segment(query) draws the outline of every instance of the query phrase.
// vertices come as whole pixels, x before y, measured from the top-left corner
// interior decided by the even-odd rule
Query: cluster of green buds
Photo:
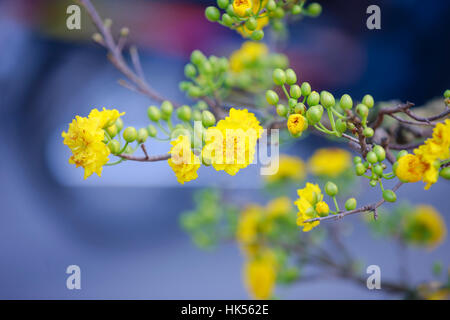
[[[328,181],[325,185],[324,189],[325,193],[333,199],[333,202],[335,206],[335,211],[330,211],[330,213],[335,214],[339,213],[341,211],[340,210],[336,197],[339,193],[339,189],[336,184],[330,181]],[[356,199],[354,198],[350,198],[346,200],[345,205],[345,209],[348,211],[356,209],[357,203]],[[330,214],[328,213],[324,214],[319,214],[319,216],[327,216]]]
[[[282,1],[270,0],[217,0],[217,6],[210,6],[206,8],[205,13],[206,18],[212,22],[217,22],[224,26],[237,31],[244,37],[257,41],[263,39],[264,35],[263,28],[270,23],[275,31],[281,31],[284,27],[283,19],[290,15],[295,16],[300,14],[305,16],[316,17],[320,15],[322,8],[320,4],[316,3],[312,3],[305,5],[306,0],[286,0]]]
[[[356,175],[364,177],[369,179],[369,183],[371,187],[375,187],[379,184],[381,189],[384,200],[388,202],[395,202],[397,198],[395,193],[389,189],[384,189],[382,181],[384,179],[389,180],[395,178],[394,172],[385,173],[384,170],[388,167],[383,162],[386,158],[386,152],[384,148],[379,145],[375,145],[372,151],[369,151],[366,156],[366,162],[360,157],[355,157],[353,160],[355,167],[355,171]],[[370,172],[367,174],[368,170]]]
[[[187,81],[182,81],[180,84],[180,89],[188,94],[188,96],[192,98],[198,98],[207,96],[211,96],[215,92],[222,88],[226,79],[226,74],[228,70],[228,59],[224,57],[219,58],[215,56],[206,57],[203,53],[198,50],[192,52],[189,63],[185,66],[184,71],[185,76],[191,80]]]
[[[115,155],[124,154],[130,154],[134,152],[134,149],[129,144],[128,140],[134,141],[137,137],[138,133],[135,128],[131,127],[125,128],[123,131],[124,124],[121,118],[118,118],[114,124],[104,129],[105,131],[105,135],[106,143],[111,153]],[[123,137],[124,141],[122,141],[121,136]]]

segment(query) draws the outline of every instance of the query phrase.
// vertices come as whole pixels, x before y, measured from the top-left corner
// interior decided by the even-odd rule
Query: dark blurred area
[[[122,77],[107,60],[104,49],[91,41],[93,26],[83,10],[81,30],[68,31],[65,24],[66,8],[74,1],[2,0],[0,4],[0,129],[3,143],[0,160],[1,175],[0,254],[0,299],[55,298],[67,299],[86,298],[162,299],[167,298],[247,298],[240,276],[242,260],[236,245],[228,244],[211,253],[203,253],[193,246],[178,225],[179,213],[192,207],[192,194],[200,188],[220,185],[231,193],[239,187],[239,199],[258,199],[258,184],[251,179],[257,172],[255,167],[231,177],[201,169],[198,180],[180,188],[165,163],[149,164],[126,163],[122,166],[105,168],[102,178],[93,177],[83,182],[82,170],[68,164],[69,151],[62,143],[61,133],[76,114],[86,115],[91,108],[111,106],[126,112],[126,123],[146,126],[146,108],[153,102],[118,85],[117,80]],[[307,80],[318,90],[326,89],[338,95],[346,93],[359,98],[370,92],[377,101],[396,99],[408,100],[420,105],[442,94],[450,85],[450,64],[448,59],[450,48],[450,1],[425,2],[416,0],[375,1],[351,0],[347,1],[323,1],[323,15],[317,19],[306,19],[289,26],[290,41],[281,48],[289,57],[301,80]],[[178,82],[183,79],[183,68],[192,50],[199,49],[208,54],[227,56],[243,42],[240,35],[204,19],[203,9],[215,1],[185,1],[93,0],[102,18],[113,18],[113,29],[118,32],[122,26],[130,27],[130,42],[138,46],[147,79],[161,93],[178,101],[189,102],[178,89]],[[348,219],[355,231],[346,239],[353,251],[369,264],[380,264],[387,277],[398,274],[395,249],[387,247],[387,241],[373,241],[356,216]],[[373,292],[339,281],[324,281],[297,286],[281,292],[282,298],[388,298],[381,292]],[[449,183],[443,180],[426,193],[421,185],[406,186],[398,194],[414,203],[431,203],[444,215],[448,226],[450,222],[448,192]],[[414,282],[429,279],[432,262],[439,258],[446,266],[450,264],[449,245],[448,241],[433,252],[411,251],[408,257]],[[80,265],[82,272],[82,290],[67,291],[65,269],[70,264]],[[311,136],[288,150],[306,158],[317,146],[329,143]],[[379,4],[382,17],[382,30],[368,30],[366,8],[371,4]],[[167,145],[157,144],[150,150],[154,154],[167,153]],[[362,195],[361,201],[370,201],[375,195]]]

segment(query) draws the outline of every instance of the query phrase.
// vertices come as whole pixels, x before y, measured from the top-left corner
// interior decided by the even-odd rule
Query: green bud
[[[124,130],[123,135],[123,137],[125,141],[130,142],[132,142],[136,140],[137,138],[137,132],[135,128],[133,127],[128,127]]]
[[[277,104],[279,100],[279,96],[278,95],[275,91],[271,90],[267,90],[269,91],[266,91],[266,98],[267,102],[271,105],[275,105]]]
[[[376,180],[371,180],[370,179],[369,184],[371,187],[375,187],[377,185],[378,181]]]
[[[280,19],[284,17],[285,13],[283,9],[284,8],[278,7],[274,10],[274,17],[278,18]]]
[[[217,4],[219,8],[224,9],[226,9],[227,8],[229,4],[229,0],[217,0]]]
[[[323,107],[327,109],[334,106],[335,104],[335,99],[333,95],[329,92],[324,90],[325,91],[321,91],[320,96],[320,102]]]
[[[446,168],[442,168],[439,173],[440,176],[445,179],[450,180],[450,167],[444,167]]]
[[[219,11],[216,7],[212,6],[208,6],[205,11],[205,15],[208,20],[212,22],[218,21],[220,17],[220,13]]]
[[[184,105],[177,109],[177,116],[180,120],[185,121],[187,122],[191,120],[191,109],[189,106],[185,105]]]
[[[233,18],[231,18],[231,17],[228,13],[224,13],[222,16],[222,21],[225,25],[229,27],[230,26],[232,25],[234,21],[233,22]]]
[[[147,111],[148,116],[150,120],[154,122],[158,122],[161,118],[161,113],[159,109],[155,106],[150,106]]]
[[[108,144],[108,147],[111,153],[113,154],[117,154],[120,150],[120,145],[119,141],[115,140],[111,140]]]
[[[227,8],[226,9],[227,14],[229,14],[231,16],[235,16],[234,9],[232,4],[229,4]]]
[[[300,114],[304,115],[306,111],[306,107],[303,103],[299,103],[295,106],[294,110],[296,114]]]
[[[296,99],[290,98],[288,101],[289,108],[292,110],[293,109],[294,109],[297,104],[298,103]]]
[[[372,108],[374,105],[374,100],[372,96],[368,94],[364,96],[362,100],[362,104],[366,105],[368,108]]]
[[[349,198],[345,203],[345,207],[347,211],[355,210],[357,205],[357,202],[355,198]]]
[[[364,164],[360,163],[357,163],[355,166],[355,172],[357,176],[361,176],[365,173],[367,169]]]
[[[192,113],[192,119],[195,121],[202,121],[202,113],[198,110],[193,110]]]
[[[170,117],[173,111],[173,106],[171,102],[169,101],[163,101],[163,103],[161,105],[161,116],[164,120],[168,120]]]
[[[194,50],[191,55],[191,62],[194,64],[198,66],[204,62],[206,58],[201,51],[197,50]]]
[[[297,81],[297,76],[294,70],[292,69],[288,69],[285,71],[286,77],[286,83],[289,85],[294,85]]]
[[[368,138],[372,137],[374,134],[374,130],[372,128],[368,127],[366,127],[363,131],[363,135]]]
[[[116,121],[115,125],[116,125],[118,132],[119,132],[123,129],[124,123],[123,125],[123,120],[120,118],[119,117]]]
[[[312,17],[316,17],[320,15],[322,11],[322,7],[319,3],[315,3],[315,2],[309,5],[306,10]]]
[[[271,11],[275,10],[277,6],[275,1],[273,0],[269,0],[266,6],[266,8],[270,11]]]
[[[343,94],[340,100],[340,105],[343,110],[350,110],[353,106],[353,101],[350,95],[346,94]]]
[[[256,29],[258,25],[258,23],[256,19],[257,18],[251,17],[246,21],[245,26],[251,31],[252,31]]]
[[[325,193],[331,197],[333,197],[337,195],[338,193],[338,189],[337,185],[332,182],[328,181],[325,185]]]
[[[294,15],[300,14],[302,10],[302,8],[298,5],[294,5],[292,8],[291,13]]]
[[[356,107],[356,111],[358,115],[362,118],[367,118],[369,112],[368,107],[364,104],[358,104]]]
[[[347,123],[341,119],[337,119],[335,124],[336,126],[337,131],[341,133],[344,133],[347,129]]]
[[[157,131],[156,127],[152,125],[148,125],[147,128],[148,133],[150,137],[156,137],[157,133]]]
[[[148,136],[148,132],[147,129],[143,128],[142,128],[138,130],[137,135],[137,139],[138,143],[143,143],[147,140]]]
[[[181,81],[179,84],[179,89],[182,91],[187,91],[193,84],[189,81]]]
[[[281,117],[286,117],[287,113],[288,113],[288,109],[282,104],[278,104],[276,108],[276,110],[277,114]]]
[[[378,159],[376,153],[372,151],[370,151],[369,153],[368,151],[366,158],[369,163],[374,164],[378,162]]]
[[[302,94],[300,86],[299,86],[296,84],[295,84],[290,87],[290,96],[295,99],[299,99],[300,98]]]
[[[398,160],[402,157],[408,154],[408,151],[404,150],[400,150],[402,151],[399,151],[396,157],[397,161]]]
[[[373,150],[377,156],[378,160],[378,161],[382,162],[381,161],[385,160],[386,156],[386,154],[385,150],[382,146],[378,145],[374,146]]]
[[[202,123],[205,128],[207,128],[215,125],[216,121],[214,114],[207,110],[206,110],[202,112]]]
[[[445,90],[444,95],[445,98],[450,98],[450,89],[446,89],[448,90]]]
[[[387,189],[383,191],[383,199],[388,202],[395,202],[397,200],[397,196],[396,195],[392,190]]]
[[[355,125],[353,123],[349,122],[347,122],[348,129],[350,130],[354,130],[355,129]]]
[[[278,68],[274,70],[273,75],[273,80],[276,85],[283,85],[286,81],[286,76],[285,72],[281,69]]]
[[[361,157],[357,156],[356,155],[353,159],[353,163],[355,164],[360,163],[362,163],[362,161]]]
[[[187,78],[191,78],[195,77],[197,72],[195,66],[192,64],[190,63],[186,65],[184,69],[184,73]]]
[[[303,82],[301,86],[301,90],[302,96],[304,96],[305,97],[310,95],[311,91],[311,87],[309,83],[307,82]]]
[[[310,125],[313,125],[317,123],[321,120],[323,113],[323,107],[320,105],[315,105],[317,106],[310,107],[306,112],[306,117]]]
[[[105,130],[111,138],[113,138],[117,135],[118,131],[117,126],[115,123],[114,125],[107,127]]]
[[[307,102],[309,106],[314,106],[319,104],[320,100],[320,96],[318,92],[314,91],[312,91],[309,95],[307,99]]]
[[[378,164],[374,166],[374,172],[377,176],[381,177],[383,173],[383,167],[379,164]]]
[[[255,41],[258,41],[264,38],[264,34],[263,30],[255,30],[257,31],[253,31],[251,35],[251,39]]]
[[[201,96],[202,96],[202,90],[197,86],[191,86],[188,90],[187,92],[190,97],[197,98]]]

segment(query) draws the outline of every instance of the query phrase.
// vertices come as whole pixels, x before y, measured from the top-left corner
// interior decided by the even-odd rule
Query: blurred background
[[[74,1],[58,0],[2,0],[0,5],[0,133],[2,137],[0,195],[0,299],[170,299],[244,299],[248,297],[241,280],[242,258],[236,244],[226,244],[210,254],[198,250],[178,225],[179,213],[192,207],[192,193],[203,187],[221,186],[231,193],[238,191],[240,199],[264,200],[258,192],[260,184],[257,166],[252,166],[233,177],[204,168],[199,171],[199,179],[180,187],[166,163],[145,164],[131,163],[105,168],[102,178],[93,176],[84,182],[83,171],[68,164],[69,150],[62,143],[61,133],[75,115],[86,115],[91,108],[113,107],[126,112],[126,124],[146,126],[146,108],[153,102],[118,85],[117,81],[121,76],[107,60],[104,49],[93,43],[90,37],[94,30],[86,13],[82,10],[82,30],[69,31],[66,27],[66,8]],[[450,45],[450,1],[426,2],[415,0],[377,1],[348,0],[344,1],[322,1],[323,13],[319,19],[306,19],[290,27],[290,42],[282,49],[301,79],[309,81],[315,89],[326,89],[338,95],[346,93],[359,97],[371,92],[376,101],[395,99],[408,100],[419,105],[442,94],[450,85],[450,64],[448,60]],[[130,41],[138,46],[147,79],[159,92],[178,101],[189,102],[178,89],[178,82],[183,79],[183,67],[193,49],[226,57],[244,41],[238,34],[206,20],[203,11],[212,1],[195,1],[93,0],[102,18],[113,18],[113,29],[118,32],[122,26],[130,27]],[[348,217],[354,231],[345,240],[353,252],[367,264],[380,264],[383,278],[396,277],[399,273],[396,250],[388,241],[372,239],[358,217]],[[393,298],[380,291],[371,291],[343,281],[328,280],[309,282],[278,292],[280,297],[288,299],[352,298],[365,299]],[[449,181],[441,181],[425,192],[421,183],[403,187],[397,195],[414,203],[429,203],[436,207],[450,224]],[[409,249],[406,259],[411,270],[411,281],[419,282],[431,278],[431,264],[438,259],[447,267],[450,262],[450,243],[446,242],[434,251]],[[318,146],[330,143],[312,136],[284,150],[305,158]],[[366,29],[366,7],[376,3],[381,7],[382,29],[374,31]],[[82,275],[81,290],[67,290],[65,269],[72,264],[80,265]],[[149,147],[151,154],[167,153],[168,145],[155,143]],[[371,202],[379,195],[364,193],[359,203]]]

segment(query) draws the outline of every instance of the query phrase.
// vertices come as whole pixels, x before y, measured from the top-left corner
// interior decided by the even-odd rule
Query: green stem
[[[115,162],[105,164],[104,166],[113,166],[119,164],[124,161],[126,160],[123,158],[121,158],[121,159]]]
[[[333,113],[330,107],[329,109],[328,107],[327,111],[330,122],[332,129],[333,132],[331,133],[335,134],[336,132],[336,127],[334,118]]]
[[[328,134],[334,135],[336,133],[334,132],[329,130],[319,121],[318,123],[321,128],[322,128],[323,132],[327,133]]]
[[[169,136],[170,136],[170,133],[158,122],[157,121],[157,125],[161,130],[162,132]]]
[[[289,93],[288,92],[284,84],[283,83],[282,88],[288,100],[290,99]]]
[[[126,149],[129,143],[127,141],[124,146],[118,153],[118,154],[122,154]]]
[[[332,112],[341,119],[347,118],[345,116],[341,114],[336,110],[332,107],[331,108]]]
[[[335,196],[331,197],[333,198],[334,204],[337,212],[341,211],[340,210]]]

